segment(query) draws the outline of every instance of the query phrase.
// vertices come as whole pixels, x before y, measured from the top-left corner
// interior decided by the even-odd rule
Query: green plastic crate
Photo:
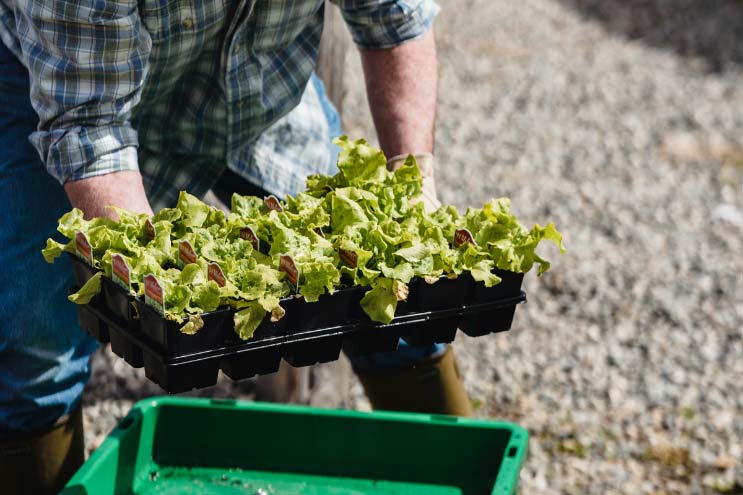
[[[528,432],[516,424],[447,416],[380,412],[368,413],[260,403],[189,398],[162,397],[139,401],[70,481],[62,493],[68,495],[240,494],[297,495],[503,495],[516,493],[519,471],[527,449]]]

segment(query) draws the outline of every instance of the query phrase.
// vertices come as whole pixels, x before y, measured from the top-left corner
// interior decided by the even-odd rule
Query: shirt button
[[[185,29],[191,29],[193,26],[193,21],[191,18],[187,18],[182,21],[182,27]]]

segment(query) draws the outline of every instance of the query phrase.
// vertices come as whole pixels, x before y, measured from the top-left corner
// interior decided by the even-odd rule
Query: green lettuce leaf
[[[267,313],[265,309],[257,302],[247,302],[244,307],[235,313],[234,320],[235,331],[241,339],[246,340],[252,338],[255,331],[261,323]]]
[[[101,290],[101,279],[104,273],[100,272],[97,272],[76,292],[68,296],[69,300],[77,304],[88,304]]]

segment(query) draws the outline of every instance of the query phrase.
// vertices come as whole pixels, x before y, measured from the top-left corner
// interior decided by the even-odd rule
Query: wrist
[[[410,154],[414,157],[424,179],[434,176],[434,157],[432,153],[428,152],[400,154],[392,157],[387,160],[387,169],[393,171],[403,166],[407,158]]]
[[[411,153],[421,173],[422,179],[422,190],[420,199],[425,205],[427,210],[432,211],[441,206],[441,204],[437,197],[436,185],[434,174],[434,157],[432,153],[428,152],[422,153]],[[411,154],[400,154],[389,158],[387,162],[387,168],[392,171],[396,170],[403,166],[408,158]]]
[[[75,181],[68,181],[64,186],[65,191],[73,207],[81,209],[84,213],[86,218],[103,217],[117,218],[116,213],[105,207],[114,206],[138,213],[152,214],[152,210],[147,199],[144,189],[141,176],[138,171],[119,171]]]

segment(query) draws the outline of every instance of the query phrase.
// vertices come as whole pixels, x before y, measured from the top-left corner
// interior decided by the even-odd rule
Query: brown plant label
[[[225,286],[226,282],[225,276],[220,266],[217,262],[213,262],[208,265],[208,279],[214,281],[218,286],[223,287]]]
[[[476,245],[474,238],[471,232],[467,229],[460,229],[455,231],[454,240],[454,244],[458,247],[466,243],[470,243],[471,244]]]
[[[159,313],[163,315],[165,314],[165,308],[164,304],[165,296],[163,288],[157,279],[153,274],[149,274],[144,277],[145,295],[145,303],[155,309]]]
[[[280,212],[284,210],[280,203],[278,199],[274,195],[270,195],[264,198],[264,204],[268,210],[272,210]]]
[[[145,230],[147,237],[149,240],[153,240],[156,236],[156,232],[155,227],[151,220],[151,219],[148,218],[145,223]]]
[[[179,242],[178,252],[179,258],[179,265],[181,268],[188,264],[195,263],[197,259],[197,256],[193,247],[189,242],[184,240]]]
[[[130,269],[125,259],[119,254],[113,254],[111,259],[112,261],[112,277],[113,281],[129,292],[131,291],[130,276]]]
[[[343,249],[339,249],[339,255],[342,261],[348,266],[352,268],[356,268],[358,263],[358,255],[353,251]]]
[[[293,259],[290,255],[286,254],[281,254],[280,257],[279,270],[285,272],[289,281],[295,286],[295,289],[298,289],[299,271]]]
[[[249,241],[252,245],[254,250],[258,251],[260,247],[260,240],[253,229],[249,226],[245,226],[240,231],[240,237],[245,240]]]
[[[86,235],[80,231],[75,232],[75,244],[76,254],[81,258],[87,262],[91,266],[93,266],[93,254],[91,245]]]

